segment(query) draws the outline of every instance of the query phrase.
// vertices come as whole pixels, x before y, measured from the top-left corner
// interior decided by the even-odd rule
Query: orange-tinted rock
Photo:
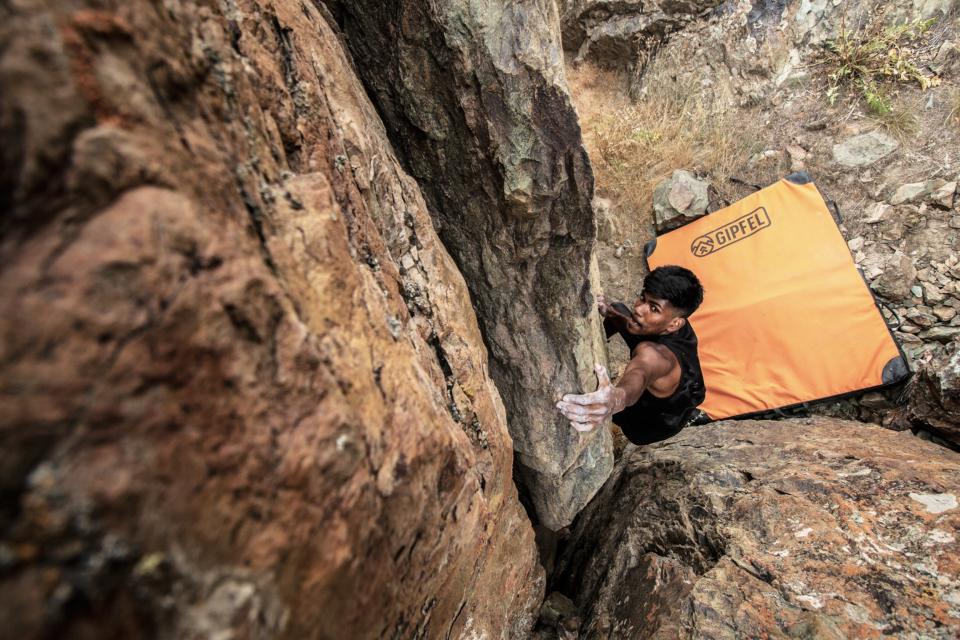
[[[560,564],[559,590],[572,597],[585,615],[582,638],[766,638],[956,637],[960,630],[960,456],[907,434],[858,423],[820,418],[774,422],[732,421],[690,428],[663,444],[628,450],[607,485],[579,518]]]
[[[419,187],[400,167],[327,16],[316,3],[90,3],[20,2],[4,8],[0,36],[0,122],[4,143],[0,173],[4,211],[0,287],[0,489],[2,493],[0,608],[10,637],[402,637],[516,637],[532,625],[544,589],[532,534],[511,480],[513,455],[502,402],[487,373],[487,357],[463,279],[435,236]]]

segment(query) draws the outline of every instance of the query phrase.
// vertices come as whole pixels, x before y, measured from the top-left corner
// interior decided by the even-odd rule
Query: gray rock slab
[[[863,167],[874,163],[891,154],[899,147],[899,143],[893,138],[879,131],[857,135],[833,146],[833,157],[835,161],[844,166],[851,167]]]

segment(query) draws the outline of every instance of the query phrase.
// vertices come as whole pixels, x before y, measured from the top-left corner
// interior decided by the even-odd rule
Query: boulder
[[[874,163],[884,158],[892,153],[899,147],[899,143],[892,137],[879,131],[875,131],[857,135],[833,146],[833,157],[836,162],[846,167],[863,167]]]
[[[709,202],[708,183],[697,179],[692,173],[684,170],[675,170],[670,178],[664,180],[657,184],[653,192],[654,221],[658,234],[677,228],[706,214]]]
[[[953,452],[903,432],[827,418],[776,421],[731,421],[689,428],[662,444],[628,449],[607,484],[577,520],[558,565],[557,589],[573,599],[583,616],[580,638],[820,638],[893,637],[954,638],[960,631],[960,579],[957,539],[960,522],[960,459]]]
[[[489,349],[491,373],[503,397],[516,453],[518,478],[540,522],[555,529],[567,525],[604,482],[612,467],[611,438],[605,429],[581,435],[556,411],[555,402],[563,393],[592,391],[597,387],[592,365],[605,360],[600,318],[595,309],[593,286],[597,288],[594,252],[593,178],[576,116],[565,85],[556,6],[553,0],[477,3],[461,0],[439,3],[328,0],[342,27],[356,64],[402,158],[422,187],[440,236],[464,275]]]
[[[434,232],[421,190],[401,167],[325,8],[317,3],[243,2],[103,2],[31,2],[5,7],[0,33],[2,236],[0,387],[0,608],[7,636],[21,638],[220,638],[521,637],[534,624],[544,589],[533,534],[512,482],[513,455],[503,404],[487,370],[487,355],[464,281]]]
[[[810,53],[836,34],[841,10],[847,14],[848,24],[873,6],[863,0],[850,0],[841,5],[828,2],[723,2],[708,12],[705,19],[689,20],[682,29],[675,30],[665,39],[656,39],[638,52],[630,95],[636,97],[644,95],[645,84],[652,93],[658,90],[650,79],[693,88],[701,102],[719,110],[731,107],[749,107],[767,103],[780,88],[807,82],[812,72],[808,64]],[[799,159],[791,153],[790,164],[809,163],[809,158]]]
[[[921,428],[934,431],[942,437],[960,446],[960,340],[954,338],[928,361],[922,363],[906,388],[903,406],[897,409],[893,415],[892,422],[900,428]],[[952,327],[944,327],[944,329],[956,329],[956,334],[960,334],[960,328]]]

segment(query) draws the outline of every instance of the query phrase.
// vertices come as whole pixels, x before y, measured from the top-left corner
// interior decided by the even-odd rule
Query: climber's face
[[[633,313],[631,319],[627,324],[627,332],[636,335],[662,335],[679,330],[686,321],[679,312],[668,300],[652,296],[642,291],[633,306]]]

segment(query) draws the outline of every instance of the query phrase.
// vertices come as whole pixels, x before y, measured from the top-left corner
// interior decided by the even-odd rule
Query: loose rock
[[[705,182],[698,180],[692,173],[682,170],[675,170],[670,178],[661,182],[655,188],[653,194],[653,204],[656,228],[659,233],[674,229],[705,214],[709,202],[708,191],[709,185]]]
[[[939,306],[933,309],[934,314],[941,322],[948,322],[954,318],[957,314],[957,310],[951,307],[943,306]]]
[[[933,341],[944,343],[948,343],[958,336],[960,336],[960,327],[956,326],[936,326],[921,333],[920,335],[924,340]]]
[[[879,131],[858,135],[833,146],[833,156],[835,161],[847,167],[860,167],[870,165],[891,154],[899,147],[899,143],[893,138]]]
[[[929,192],[925,183],[912,183],[903,185],[899,187],[890,199],[890,205],[896,205],[913,202]]]
[[[954,199],[957,188],[957,181],[946,183],[935,190],[931,195],[931,201],[937,206],[944,209],[952,209],[954,203]]]
[[[887,259],[882,268],[882,275],[871,283],[871,287],[880,295],[892,301],[906,301],[912,293],[916,296],[922,295],[922,289],[913,285],[916,275],[916,270],[910,257],[898,251]]]
[[[886,219],[892,208],[889,204],[883,203],[876,203],[868,215],[864,218],[864,222],[871,224],[876,224]]]
[[[926,282],[921,285],[923,290],[923,297],[925,302],[929,305],[935,305],[943,302],[944,296],[935,284]]]

